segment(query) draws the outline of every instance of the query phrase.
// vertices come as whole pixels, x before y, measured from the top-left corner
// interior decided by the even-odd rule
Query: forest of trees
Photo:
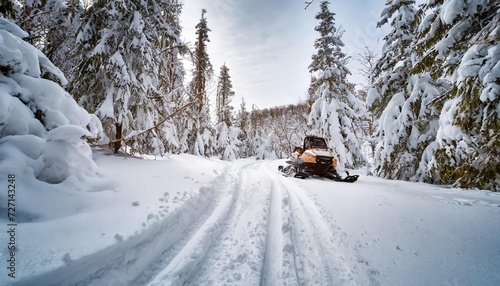
[[[183,40],[180,19],[183,4],[177,0],[101,0],[84,2],[72,0],[24,1],[1,0],[0,29],[4,38],[15,39],[16,45],[2,43],[0,65],[3,81],[15,87],[4,89],[0,102],[25,105],[28,118],[37,119],[44,127],[17,129],[9,116],[0,116],[0,139],[17,134],[34,135],[50,143],[48,134],[62,125],[77,125],[90,131],[58,139],[73,144],[83,135],[84,144],[106,144],[116,153],[158,155],[186,153],[229,160],[254,156],[258,159],[287,157],[294,147],[300,145],[305,134],[322,135],[339,157],[339,168],[354,169],[369,166],[373,174],[384,178],[417,181],[499,191],[500,179],[500,16],[498,3],[493,0],[457,1],[429,0],[418,6],[414,0],[388,0],[377,26],[390,25],[390,32],[385,36],[380,58],[367,47],[362,59],[367,86],[357,91],[347,77],[352,72],[346,67],[350,60],[342,40],[344,32],[335,19],[335,5],[325,1],[320,1],[315,32],[317,36],[309,68],[311,82],[306,102],[260,110],[255,104],[248,108],[244,98],[237,109],[232,100],[237,92],[232,88],[230,64],[223,63],[217,77],[207,49],[210,42],[210,11],[202,10],[196,29],[196,41],[191,49]],[[18,75],[29,76],[57,86],[72,101],[58,107],[79,111],[81,120],[68,120],[70,114],[53,112],[34,98],[37,94],[23,96],[18,87],[25,84]],[[41,174],[35,174],[40,180],[57,181],[64,179]],[[209,85],[218,87],[214,99],[210,98]],[[186,67],[182,59],[188,57],[193,66]]]

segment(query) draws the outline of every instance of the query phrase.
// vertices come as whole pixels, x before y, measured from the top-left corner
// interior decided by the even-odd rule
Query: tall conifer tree
[[[246,108],[246,103],[244,97],[242,97],[242,102],[241,102],[239,111],[237,112],[236,121],[236,126],[238,127],[239,131],[238,137],[237,137],[240,142],[238,156],[236,157],[245,158],[252,156],[252,149],[253,151],[252,143],[250,115]]]
[[[376,117],[380,117],[387,106],[395,94],[399,92],[405,92],[404,88],[411,73],[412,65],[410,58],[412,52],[414,36],[416,29],[416,21],[415,0],[407,0],[401,1],[387,0],[386,6],[381,15],[382,19],[376,24],[379,28],[390,22],[391,30],[384,38],[385,42],[382,51],[382,56],[374,67],[372,77],[373,85],[374,89],[369,92],[368,102],[368,106],[370,110]]]
[[[233,108],[230,104],[235,93],[232,89],[232,85],[231,78],[229,74],[229,70],[225,64],[222,65],[218,81],[217,89],[216,108],[217,118],[218,122],[225,122],[227,126],[232,126],[232,112]]]
[[[342,50],[344,45],[341,39],[342,32],[336,29],[334,15],[328,8],[329,2],[323,0],[320,4],[320,12],[315,16],[319,23],[314,29],[321,34],[315,42],[314,46],[317,52],[312,57],[312,62],[309,69],[315,79],[312,98],[316,98],[310,110],[309,121],[315,134],[326,138],[328,145],[339,155],[339,168],[356,168],[361,166],[366,162],[356,132],[360,129],[355,125],[360,121],[356,113],[363,108],[360,102],[351,92],[346,78],[350,73],[346,66],[348,58]]]
[[[207,89],[210,82],[213,76],[213,68],[211,64],[207,50],[207,44],[209,41],[208,33],[210,30],[207,25],[206,10],[203,8],[201,18],[199,22],[196,26],[196,37],[195,49],[193,53],[193,60],[194,66],[193,73],[193,77],[189,87],[189,93],[188,100],[191,104],[186,113],[187,116],[183,124],[183,133],[181,138],[183,150],[198,156],[210,156],[214,154],[215,145],[214,130],[211,122]]]
[[[160,62],[159,67],[159,79],[158,88],[159,92],[155,98],[159,118],[157,120],[169,119],[158,127],[160,138],[164,145],[166,152],[175,153],[180,151],[179,125],[182,121],[183,111],[187,104],[185,101],[186,90],[184,84],[185,75],[184,66],[180,56],[188,54],[189,50],[185,43],[178,41],[181,33],[180,17],[182,6],[178,0],[171,0],[167,2],[162,2],[166,12],[162,15],[169,26],[170,26],[174,36],[162,38],[157,44],[161,55],[157,58]],[[171,116],[175,113],[175,116]]]
[[[231,78],[229,74],[229,70],[225,64],[221,68],[217,86],[216,105],[217,120],[218,122],[216,127],[217,137],[217,151],[221,159],[230,161],[235,160],[238,154],[238,146],[242,143],[238,140],[239,130],[233,123],[233,108],[230,104],[235,93],[232,88]]]

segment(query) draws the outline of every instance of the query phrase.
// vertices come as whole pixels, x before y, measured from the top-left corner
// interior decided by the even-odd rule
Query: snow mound
[[[28,35],[9,20],[0,19],[0,67],[3,71],[0,75],[0,175],[3,179],[14,173],[24,188],[16,194],[30,201],[34,198],[40,198],[40,194],[35,194],[36,191],[56,192],[63,189],[72,191],[88,189],[93,190],[99,189],[96,184],[101,184],[97,165],[93,162],[91,148],[84,138],[98,138],[103,136],[101,123],[96,116],[90,114],[76,103],[72,96],[57,83],[41,77],[49,72],[63,84],[67,83],[64,75],[43,53],[21,38]],[[26,213],[26,219],[48,215],[33,208],[28,209],[21,204],[16,209],[18,213]],[[8,193],[3,191],[0,196],[3,200]],[[49,184],[62,184],[60,189]],[[49,196],[46,192],[44,196]]]

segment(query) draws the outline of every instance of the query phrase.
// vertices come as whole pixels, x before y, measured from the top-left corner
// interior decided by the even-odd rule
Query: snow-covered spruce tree
[[[22,14],[20,12],[18,21],[23,29],[30,34],[30,42],[39,49],[57,66],[64,72],[70,82],[72,79],[74,66],[78,63],[79,54],[74,52],[76,41],[76,36],[81,14],[83,13],[83,8],[80,1],[74,0],[51,0],[43,1],[38,0],[34,1],[21,1]]]
[[[47,32],[42,50],[52,62],[62,70],[67,77],[69,81],[78,80],[73,78],[74,74],[74,68],[78,63],[81,57],[79,53],[75,53],[77,31],[80,24],[80,20],[83,9],[79,0],[64,1],[59,9],[56,9],[57,6],[53,7],[54,12],[49,12],[48,14],[54,21],[53,26],[47,27]]]
[[[158,127],[162,114],[169,114],[156,99],[163,97],[158,88],[159,67],[165,65],[168,61],[160,41],[167,39],[180,43],[178,31],[165,20],[169,11],[168,6],[175,2],[168,0],[148,0],[144,1],[132,0],[119,1],[115,0],[105,1],[96,1],[85,13],[77,40],[78,51],[83,55],[77,69],[76,80],[71,83],[71,91],[79,99],[79,103],[91,112],[95,112],[101,118],[106,133],[114,145],[114,151],[119,152],[123,141],[128,147],[127,151],[152,154],[163,154],[165,150],[162,138],[170,138],[159,134],[166,131]]]
[[[500,191],[500,125],[499,121],[500,97],[500,9],[497,1],[489,0],[466,1],[462,0],[453,1],[433,0],[423,6],[422,13],[426,15],[419,27],[418,44],[418,53],[422,57],[416,66],[416,70],[430,72],[436,77],[447,77],[451,79],[453,87],[439,101],[442,107],[436,139],[426,150],[421,166],[421,174],[427,181],[469,188],[474,187]]]
[[[375,77],[372,78],[373,82],[367,101],[370,111],[379,116],[375,133],[377,141],[374,160],[375,174],[386,178],[408,180],[422,180],[418,171],[424,150],[436,137],[439,115],[439,109],[432,103],[446,91],[446,81],[434,81],[429,74],[419,74],[414,72],[412,63],[419,58],[415,53],[415,35],[418,25],[415,7],[415,1],[387,1],[387,6],[382,13],[382,20],[378,23],[379,27],[390,21],[391,30],[385,38],[382,58],[375,66]]]
[[[92,152],[89,145],[82,137],[95,138],[102,134],[102,127],[97,117],[88,113],[56,82],[42,78],[42,74],[50,73],[56,77],[61,84],[66,84],[66,79],[61,71],[49,61],[45,55],[23,39],[29,35],[12,22],[0,17],[0,104],[0,172],[4,178],[8,173],[14,173],[23,178],[23,182],[33,181],[31,187],[39,186],[35,179],[53,184],[69,181],[72,188],[85,188],[88,182],[98,177],[98,169],[92,159]]]
[[[227,126],[231,126],[233,121],[232,116],[233,107],[230,104],[235,93],[232,89],[232,85],[231,78],[229,74],[229,70],[224,63],[221,67],[220,73],[218,81],[216,99],[216,106],[217,122],[225,122]]]
[[[232,161],[236,160],[239,153],[239,147],[241,143],[238,138],[239,133],[239,129],[234,126],[229,126],[223,121],[218,123],[216,127],[217,137],[217,153],[219,154],[219,158],[223,160]]]
[[[181,125],[183,133],[181,137],[182,151],[199,156],[212,156],[215,152],[215,139],[214,134],[215,132],[211,123],[208,98],[207,88],[213,76],[213,69],[207,51],[207,42],[209,42],[208,34],[209,30],[205,16],[206,10],[203,9],[200,21],[196,26],[196,33],[197,37],[193,54],[193,64],[194,62],[193,77],[189,85],[188,102],[192,104],[186,110],[185,117]]]
[[[0,4],[0,15],[5,18],[10,19],[15,19],[19,11],[17,3],[19,3],[17,1],[9,0],[1,0]]]
[[[310,109],[313,104],[318,98],[319,94],[318,96],[317,90],[319,89],[320,85],[321,82],[313,75],[311,75],[310,84],[307,93],[307,102]]]
[[[255,154],[256,160],[261,160],[269,158],[273,159],[276,158],[276,155],[268,149],[268,136],[265,135],[263,130],[262,129],[258,129],[255,135],[252,139],[252,148],[253,148],[252,152],[254,156]]]
[[[355,91],[356,95],[365,105],[367,101],[368,90],[373,86],[374,80],[373,75],[375,66],[377,63],[380,56],[372,49],[365,45],[362,53],[358,53],[358,60],[362,66],[359,70],[365,81],[365,85],[363,85],[362,89]],[[374,154],[375,154],[376,141],[374,137],[375,124],[376,122],[375,117],[371,111],[367,109],[365,114],[360,114],[363,130],[363,147],[368,160],[373,163]],[[367,173],[372,174],[372,172],[369,168]]]
[[[329,2],[323,0],[320,4],[320,12],[315,16],[321,23],[314,29],[320,33],[320,37],[316,40],[314,45],[317,51],[312,57],[312,62],[309,67],[310,71],[317,80],[315,84],[320,87],[314,91],[316,99],[311,108],[311,112],[309,116],[309,122],[313,129],[314,134],[325,137],[329,146],[336,152],[339,158],[339,168],[358,168],[365,164],[365,159],[356,132],[361,129],[356,125],[359,121],[356,111],[364,108],[356,97],[350,92],[346,76],[350,73],[346,66],[348,58],[341,50],[343,43],[340,38],[342,34],[335,26],[334,13],[330,12],[328,8]]]
[[[416,21],[415,0],[406,0],[402,1],[394,0],[387,0],[386,7],[381,14],[382,20],[376,24],[379,28],[386,24],[390,21],[391,30],[384,38],[385,42],[382,51],[382,55],[373,68],[371,81],[373,89],[368,92],[367,107],[378,119],[382,114],[395,94],[404,90],[407,80],[411,73],[412,64],[410,57],[412,53],[414,35],[417,23]]]
[[[269,115],[269,109],[259,110],[254,104],[251,111],[249,115],[249,120],[247,146],[248,156],[255,156],[257,160],[265,159],[271,157],[271,149],[269,145],[269,138],[273,135],[266,125],[271,118]]]
[[[253,149],[252,144],[253,142],[251,134],[251,126],[249,120],[250,115],[246,108],[246,103],[243,96],[242,101],[240,105],[240,109],[237,113],[236,118],[236,125],[239,130],[238,139],[241,143],[239,146],[238,154],[237,157],[242,158],[246,158],[252,156],[252,151]]]
[[[179,56],[187,54],[188,50],[187,45],[180,40],[181,29],[180,22],[180,17],[182,6],[177,0],[173,0],[166,2],[162,2],[165,12],[163,16],[165,20],[170,27],[174,37],[165,37],[159,40],[159,51],[161,56],[157,58],[160,62],[159,67],[159,81],[158,88],[159,92],[155,99],[157,105],[162,107],[157,109],[158,115],[165,121],[157,127],[162,130],[158,134],[159,138],[163,143],[166,152],[173,153],[178,153],[180,150],[180,140],[178,136],[177,123],[182,121],[183,112],[188,105],[185,101],[185,97],[186,92],[184,84],[185,73],[183,63]]]
[[[233,125],[233,113],[232,115],[233,108],[230,104],[235,93],[232,89],[232,85],[228,67],[224,64],[221,68],[217,89],[216,100],[216,111],[218,123],[216,127],[217,145],[217,152],[222,160],[227,160],[232,161],[236,159],[238,154],[238,146],[242,143],[238,140],[239,128]]]

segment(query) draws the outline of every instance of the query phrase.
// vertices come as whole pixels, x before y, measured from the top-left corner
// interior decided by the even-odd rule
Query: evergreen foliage
[[[16,17],[17,12],[18,12],[16,8],[16,2],[11,0],[1,0],[0,4],[0,15],[8,19],[15,19]]]
[[[375,133],[378,142],[375,149],[374,164],[374,173],[385,178],[409,180],[416,175],[423,152],[427,145],[435,139],[439,112],[431,103],[436,98],[443,92],[427,74],[413,74],[414,46],[415,40],[414,35],[417,28],[417,20],[415,6],[415,1],[391,1],[386,2],[387,6],[382,13],[382,20],[378,23],[378,27],[390,22],[391,30],[385,38],[385,42],[382,53],[383,55],[374,68],[372,88],[367,99],[368,107],[379,119]]]
[[[161,47],[165,47],[165,41],[181,44],[179,28],[171,25],[165,20],[169,17],[178,17],[178,2],[168,0],[150,0],[144,1],[130,0],[122,1],[113,0],[109,1],[97,1],[85,12],[77,37],[77,48],[82,57],[77,67],[77,73],[70,87],[81,105],[91,112],[95,112],[101,118],[106,133],[115,145],[115,152],[119,151],[122,141],[126,142],[130,152],[135,152],[161,155],[165,153],[165,142],[170,140],[175,144],[175,138],[164,133],[174,134],[174,131],[165,131],[164,127],[156,126],[162,116],[169,113],[166,107],[164,96],[158,88],[160,68],[165,68],[178,51],[172,50],[173,55],[169,57]]]
[[[227,126],[232,126],[232,114],[233,108],[230,104],[235,93],[232,89],[232,85],[231,78],[229,74],[229,70],[225,64],[221,68],[217,88],[216,108],[217,118],[217,122],[225,122]]]
[[[235,124],[239,128],[239,133],[236,138],[240,141],[238,153],[237,157],[241,158],[245,158],[249,157],[253,155],[252,147],[251,132],[250,127],[251,129],[250,120],[250,112],[247,111],[244,97],[242,97],[242,101],[240,105],[240,110],[236,113]]]
[[[424,70],[431,72],[434,77],[447,77],[451,80],[452,88],[439,100],[442,109],[436,141],[428,149],[427,159],[424,163],[423,170],[428,181],[463,187],[473,187],[500,190],[500,125],[499,120],[500,98],[500,39],[499,35],[500,23],[500,8],[497,2],[492,0],[460,1],[444,1],[428,1],[422,8],[422,14],[426,15],[419,26],[418,53],[422,58],[415,66],[416,71]]]
[[[240,133],[238,128],[233,125],[233,113],[232,115],[233,108],[230,104],[235,93],[232,90],[232,85],[229,73],[229,70],[225,64],[221,68],[217,89],[216,102],[216,110],[218,123],[216,127],[217,139],[217,152],[222,160],[228,160],[232,161],[236,159],[238,155],[238,147],[241,143],[238,138]]]
[[[374,69],[374,84],[369,92],[367,101],[369,109],[379,118],[377,131],[378,141],[375,163],[377,174],[386,178],[409,179],[465,187],[473,187],[497,190],[500,182],[498,115],[500,89],[498,82],[499,76],[499,6],[488,0],[468,1],[429,1],[418,10],[414,10],[414,1],[396,1],[388,0],[378,26],[390,22],[392,30],[386,37],[382,57]]]
[[[414,36],[416,29],[415,4],[414,0],[399,1],[387,0],[386,7],[381,14],[382,20],[376,24],[378,28],[390,21],[391,31],[384,38],[385,42],[382,51],[382,56],[374,67],[372,77],[373,85],[376,91],[370,91],[367,102],[367,106],[376,117],[380,117],[394,94],[403,91],[409,76],[411,72],[412,64],[410,57],[413,47]]]
[[[208,96],[207,91],[208,85],[213,76],[213,69],[207,51],[207,44],[209,41],[208,33],[210,30],[207,25],[206,10],[203,8],[201,18],[199,22],[196,26],[196,32],[197,38],[193,55],[193,60],[194,66],[193,73],[193,77],[189,86],[188,97],[188,101],[190,105],[186,111],[186,116],[183,120],[183,133],[181,139],[182,151],[199,156],[212,156],[216,151],[215,132],[211,122]]]
[[[64,72],[70,82],[73,75],[72,69],[76,64],[79,55],[74,52],[76,31],[78,27],[81,14],[83,9],[79,1],[71,0],[48,0],[46,1],[26,1],[16,2],[12,6],[17,8],[11,13],[15,22],[19,24],[21,28],[29,33],[29,37],[25,39],[40,50],[57,66]],[[57,78],[48,73],[43,75],[57,81]]]
[[[239,153],[239,146],[241,143],[238,138],[239,133],[239,129],[234,126],[227,126],[226,122],[222,121],[217,124],[216,128],[217,134],[217,152],[222,160],[232,161],[236,160]]]
[[[176,123],[179,122],[183,112],[187,106],[185,99],[186,90],[184,86],[185,74],[183,63],[180,57],[186,55],[189,51],[187,45],[180,41],[181,35],[180,17],[182,5],[176,0],[170,0],[169,4],[165,6],[165,13],[163,13],[163,18],[171,28],[171,30],[175,36],[173,37],[165,37],[160,39],[158,45],[160,56],[156,59],[159,61],[158,92],[155,98],[155,102],[159,108],[157,108],[158,116],[164,119],[170,118],[157,127],[159,131],[158,134],[159,138],[163,143],[166,152],[173,153],[178,153],[180,149],[180,141],[178,127]]]

